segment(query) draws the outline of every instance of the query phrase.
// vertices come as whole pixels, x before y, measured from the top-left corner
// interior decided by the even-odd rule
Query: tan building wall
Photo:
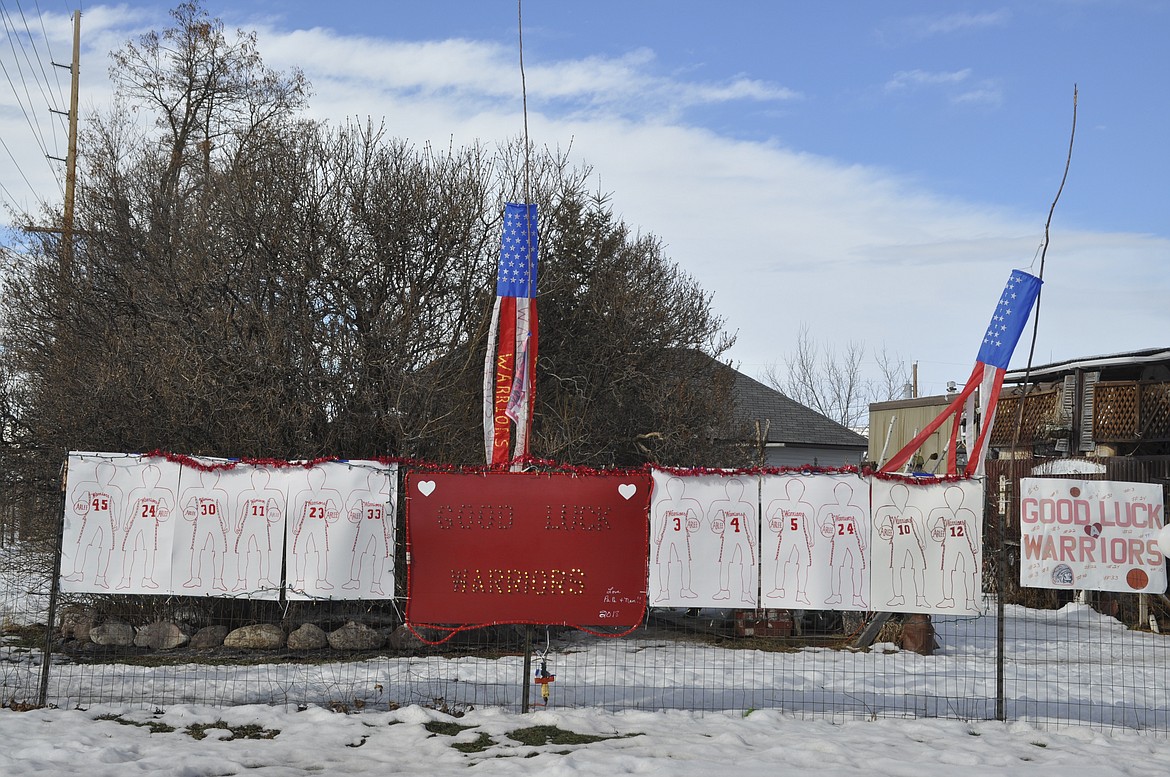
[[[883,463],[895,454],[943,411],[951,401],[951,397],[943,395],[870,404],[868,460]],[[920,450],[923,469],[928,472],[945,471],[944,451],[950,434],[951,424],[946,422],[925,442]]]

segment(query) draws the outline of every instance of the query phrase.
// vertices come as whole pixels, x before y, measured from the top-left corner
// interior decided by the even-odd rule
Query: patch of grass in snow
[[[533,726],[515,730],[506,734],[509,738],[528,746],[539,746],[548,744],[565,745],[588,744],[611,739],[619,739],[640,736],[640,733],[623,734],[610,736],[579,734],[574,732],[563,730],[558,727],[547,725],[543,726]]]
[[[224,729],[230,732],[232,736],[222,737],[223,741],[230,741],[236,739],[273,739],[279,734],[280,730],[266,729],[257,724],[246,724],[238,726],[232,726],[220,719],[212,723],[202,724],[192,724],[186,728],[186,733],[196,740],[206,739],[208,729]]]
[[[487,733],[480,732],[475,740],[470,742],[453,742],[450,747],[467,754],[483,752],[497,744]],[[430,721],[424,724],[424,728],[434,736],[440,735],[455,736],[464,731],[476,728],[472,726],[467,726],[452,722],[440,721]]]
[[[117,714],[105,714],[96,716],[96,720],[112,721],[124,725],[143,727],[148,728],[151,733],[167,733],[175,731],[174,727],[158,721],[136,721],[123,718]]]
[[[480,732],[476,740],[469,742],[461,742],[452,743],[451,747],[464,753],[473,753],[484,752],[489,748],[497,744],[487,733]]]
[[[425,729],[433,734],[438,735],[454,736],[465,730],[473,728],[475,726],[466,726],[452,722],[440,721],[429,721],[423,725]]]
[[[45,627],[41,625],[18,625],[8,624],[3,627],[3,644],[15,648],[10,652],[17,653],[23,653],[35,649],[43,648],[45,643]]]

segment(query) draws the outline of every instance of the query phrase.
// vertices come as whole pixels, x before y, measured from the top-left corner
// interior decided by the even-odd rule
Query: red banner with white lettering
[[[434,474],[409,473],[406,482],[406,520],[408,575],[407,619],[409,623],[475,625],[494,623],[527,623],[576,626],[636,626],[645,613],[650,481],[649,475],[575,475],[538,473]]]

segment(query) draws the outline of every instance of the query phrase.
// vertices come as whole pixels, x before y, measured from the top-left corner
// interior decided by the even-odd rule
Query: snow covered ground
[[[0,775],[119,775],[130,773],[300,775],[327,772],[461,774],[471,765],[478,774],[547,775],[662,773],[687,777],[733,768],[737,775],[772,774],[786,768],[815,769],[817,774],[926,775],[938,774],[1141,775],[1170,773],[1170,654],[1164,636],[1133,631],[1083,605],[1070,605],[1056,612],[1007,607],[1004,691],[1007,724],[996,721],[996,618],[935,618],[942,650],[927,658],[883,643],[866,652],[810,648],[790,653],[740,649],[645,634],[611,641],[579,633],[550,642],[550,669],[557,674],[550,705],[524,716],[518,712],[524,677],[521,657],[429,656],[308,664],[134,666],[114,663],[79,664],[54,655],[48,687],[53,708],[16,711],[37,697],[41,652],[0,636],[0,723]]]
[[[551,642],[552,702],[557,708],[594,707],[613,711],[675,709],[711,711],[765,709],[838,722],[875,717],[989,719],[996,717],[996,619],[991,616],[934,618],[941,649],[929,658],[883,643],[866,652],[821,648],[778,652],[722,646],[646,634],[612,641],[577,632]],[[48,702],[64,708],[114,703],[149,708],[186,704],[240,705],[244,704],[364,706],[409,705],[519,709],[525,680],[521,656],[377,656],[362,660],[318,663],[128,665],[116,663],[77,663],[55,654],[49,675]],[[1134,631],[1084,605],[1073,604],[1055,612],[1008,606],[1005,627],[1004,707],[1007,720],[1085,724],[1170,732],[1170,656],[1164,636]],[[12,638],[0,638],[0,695],[21,702],[36,700],[41,671],[40,650],[19,647]]]
[[[1046,731],[1024,723],[886,719],[840,723],[797,719],[776,710],[719,713],[574,710],[542,710],[525,716],[492,708],[472,710],[458,719],[420,706],[343,715],[315,706],[299,712],[282,707],[252,705],[223,708],[176,704],[158,713],[107,706],[78,710],[0,711],[0,773],[9,777],[69,775],[124,777],[128,774],[164,774],[194,777],[248,773],[257,777],[330,774],[506,775],[582,775],[661,774],[685,777],[731,772],[738,776],[772,775],[798,769],[823,777],[839,775],[1058,775],[1065,777],[1167,774],[1170,770],[1170,741],[1128,732],[1103,733],[1084,727]],[[586,743],[579,735],[603,737]]]

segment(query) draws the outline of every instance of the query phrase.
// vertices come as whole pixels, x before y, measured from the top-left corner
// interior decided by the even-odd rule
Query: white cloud
[[[882,26],[878,33],[878,37],[892,45],[934,37],[1004,26],[1010,22],[1012,14],[1008,8],[976,13],[961,12],[948,14],[933,14],[912,16],[894,20]]]
[[[702,84],[685,86],[682,91],[684,98],[689,104],[715,103],[734,100],[781,101],[801,99],[802,95],[798,92],[784,87],[780,87],[755,79],[740,77],[723,84]]]
[[[638,49],[623,56],[527,63],[531,139],[540,146],[572,148],[575,160],[593,165],[602,190],[614,192],[614,207],[634,228],[661,236],[671,257],[714,294],[714,305],[741,339],[732,354],[753,375],[792,352],[799,327],[807,323],[821,340],[862,339],[920,361],[920,380],[926,392],[965,375],[1010,267],[1028,265],[1043,234],[1043,213],[1017,214],[983,204],[949,200],[889,171],[813,155],[775,143],[734,140],[680,121],[687,108],[738,100],[791,101],[801,97],[782,86],[742,76],[716,83],[658,75],[652,51]],[[496,142],[522,132],[518,72],[513,51],[493,44],[464,40],[405,42],[344,36],[322,29],[288,32],[260,29],[260,48],[269,67],[300,66],[315,85],[310,114],[337,123],[351,117],[385,119],[390,134],[421,144]],[[1040,353],[1057,358],[1147,345],[1145,332],[1164,332],[1170,280],[1153,270],[1170,251],[1170,241],[1139,235],[1094,233],[1074,228],[1054,233]],[[976,80],[971,68],[951,71],[905,70],[894,75],[885,87],[892,93],[935,88],[959,103],[994,104],[1000,97],[996,83]],[[100,103],[109,90],[99,84],[107,51],[126,39],[125,26],[142,20],[99,16],[97,9],[89,17],[99,40],[83,59],[87,93]],[[1103,300],[1114,301],[1125,326],[1084,327]]]
[[[286,33],[271,29],[262,30],[263,51],[267,62],[278,67],[300,66],[319,84],[360,84],[381,93],[458,100],[463,111],[474,112],[489,109],[494,105],[519,102],[520,80],[514,49],[496,44],[462,40],[403,42],[366,38],[344,38],[322,28]],[[638,49],[617,57],[594,57],[527,64],[524,83],[531,103],[555,103],[562,111],[603,112],[634,117],[662,113],[677,115],[687,108],[736,100],[768,102],[798,99],[794,90],[743,76],[722,82],[688,82],[652,74],[655,54],[647,49]]]
[[[996,83],[990,81],[986,81],[976,88],[960,92],[951,98],[951,103],[962,105],[977,105],[998,106],[1002,104],[1003,98],[1002,91]]]
[[[943,35],[970,29],[979,29],[1007,24],[1011,17],[1011,13],[1007,8],[994,11],[979,13],[957,13],[933,17],[916,17],[912,22],[911,27],[918,29],[923,36]]]
[[[958,84],[967,80],[973,71],[969,68],[956,71],[926,71],[918,69],[897,72],[885,85],[886,91],[891,92],[905,90],[920,87],[943,86]]]
[[[973,72],[969,67],[954,71],[928,71],[917,69],[896,72],[882,87],[887,94],[907,94],[923,90],[931,90],[947,95],[949,102],[955,105],[984,106],[996,107],[1002,104],[1003,96],[998,82],[990,79],[985,79],[972,83],[971,77]]]

